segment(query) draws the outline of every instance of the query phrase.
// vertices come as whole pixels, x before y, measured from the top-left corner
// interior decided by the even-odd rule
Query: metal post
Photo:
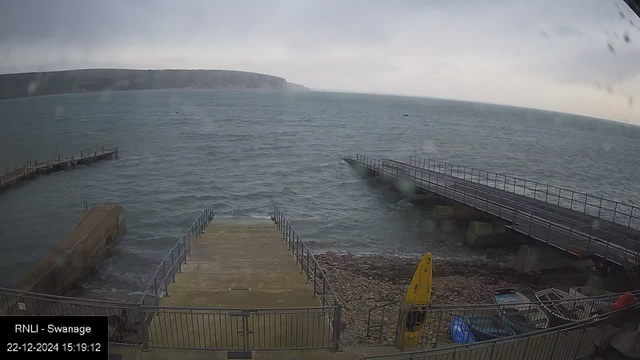
[[[316,283],[317,275],[317,262],[314,261],[314,269],[313,286],[314,289],[313,294],[314,299],[317,295],[317,287]]]
[[[599,206],[598,210],[598,214],[597,217],[600,218],[601,209],[602,207],[602,203],[603,199],[601,197],[600,200]]]
[[[334,311],[334,351],[339,351],[340,349],[340,339],[341,321],[342,304],[337,304]]]
[[[163,281],[165,286],[165,293],[168,298],[169,296],[166,272],[166,263],[163,259],[163,271],[164,277]]]
[[[307,249],[307,279],[306,283],[309,283],[310,277],[310,252],[308,248]]]
[[[575,192],[573,191],[571,191],[572,195],[571,198],[570,209],[573,210],[573,204],[574,196]]]
[[[586,213],[586,208],[588,200],[588,196],[589,195],[585,194],[585,198],[584,203],[583,213]]]
[[[154,287],[154,301],[156,307],[158,304],[158,293],[156,279],[155,274],[153,279]]]
[[[246,309],[242,309],[244,310],[241,310],[242,322],[243,343],[243,348],[244,352],[248,352],[248,335],[249,337],[248,330],[248,313]]]
[[[140,329],[142,345],[142,349],[143,351],[147,351],[149,347],[149,337],[147,323],[144,313],[144,311],[141,305],[137,305],[138,319]]]
[[[180,242],[177,243],[178,249],[178,271],[179,273],[183,272],[181,270],[182,258],[180,246]]]
[[[187,254],[190,254],[190,245],[188,250],[187,248],[186,237],[183,236],[183,247],[186,253],[184,257],[184,264],[187,264]],[[197,236],[196,234],[196,238],[197,240]]]
[[[173,250],[172,248],[171,253],[171,260],[172,268],[171,266],[172,278],[172,282],[174,283],[176,282],[175,273],[174,263],[175,265]]]
[[[322,306],[325,306],[325,300],[326,282],[326,278],[323,273],[323,283],[322,300]]]
[[[407,310],[402,308],[401,306],[398,317],[396,329],[397,329],[395,343],[396,347],[402,351],[404,351],[404,346],[406,323],[406,318],[408,314]]]
[[[301,269],[300,273],[302,274],[304,265],[303,256],[304,252],[304,248],[300,249],[300,240],[298,236],[296,235],[297,246],[296,257],[301,267]]]
[[[612,222],[616,223],[615,222],[615,220],[617,212],[618,203],[617,201],[615,207],[614,212],[614,216]]]
[[[549,188],[549,185],[546,185],[545,200],[546,203],[548,199]]]

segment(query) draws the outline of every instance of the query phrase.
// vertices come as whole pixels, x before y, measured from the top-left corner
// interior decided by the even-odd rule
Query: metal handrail
[[[443,174],[459,178],[483,185],[491,187],[498,188],[498,182],[504,185],[502,190],[549,203],[603,219],[624,226],[640,230],[640,216],[634,216],[634,211],[638,214],[638,207],[629,204],[559,187],[508,175],[440,161],[414,156],[410,156],[409,164]],[[622,223],[615,219],[619,215],[629,218],[628,222]],[[582,204],[582,210],[574,208],[574,204]],[[556,198],[556,202],[549,202],[549,196]],[[521,194],[516,191],[517,187],[524,189]],[[613,218],[604,217],[608,211]],[[548,190],[557,189],[557,193],[552,193]],[[627,212],[621,211],[626,207],[630,210]],[[538,194],[544,195],[544,199],[539,198]],[[566,199],[564,203],[559,199]],[[513,185],[507,188],[506,184]],[[568,201],[570,206],[565,206]],[[590,208],[593,212],[587,212]],[[633,220],[639,220],[635,224]],[[526,190],[531,190],[528,194]]]
[[[541,218],[523,210],[531,209],[531,205],[515,202],[515,207],[504,204],[506,198],[513,203],[513,198],[498,194],[491,194],[499,198],[497,202],[478,196],[478,187],[434,175],[430,172],[420,172],[420,178],[417,170],[406,168],[401,172],[398,166],[388,166],[387,160],[375,159],[361,155],[356,155],[356,162],[379,174],[393,177],[401,181],[401,174],[413,180],[414,184],[421,188],[450,198],[456,201],[496,216],[517,225],[519,221],[529,221],[526,230],[516,228],[512,226],[513,230],[535,238],[552,246],[558,247],[567,251],[573,240],[579,241],[584,240],[587,247],[585,251],[589,252],[590,249],[598,244],[604,248],[604,255],[594,250],[593,254],[621,266],[626,265],[612,259],[609,255],[610,251],[619,253],[628,263],[627,255],[638,256],[635,250],[611,242],[611,236],[626,237],[627,244],[631,241],[628,237],[615,233],[609,229],[601,229],[597,231],[606,232],[608,240],[604,240],[593,234],[593,226],[588,227],[590,233],[583,232],[584,225],[574,222],[564,225],[557,224],[550,220]],[[550,242],[552,232],[569,238],[566,246],[560,246]],[[531,233],[534,226],[546,231],[546,238],[542,238],[538,235]],[[459,189],[456,185],[466,188],[470,191]],[[413,165],[401,164],[407,168]]]
[[[515,335],[513,336],[505,337],[466,344],[447,346],[443,348],[435,348],[423,350],[404,352],[400,354],[392,354],[366,357],[363,359],[382,359],[397,360],[404,359],[408,360],[423,356],[435,355],[455,353],[459,350],[467,351],[488,346],[494,347],[497,345],[511,343],[517,341],[525,340],[541,336],[547,336],[551,334],[564,333],[574,330],[578,330],[596,326],[609,320],[636,310],[640,309],[640,302],[631,306],[609,312],[586,319],[558,326]],[[631,320],[634,324],[637,319],[625,317],[624,320]],[[397,337],[402,338],[403,333]]]
[[[0,288],[0,294],[9,294],[19,296],[26,296],[35,299],[57,301],[63,301],[67,303],[94,303],[99,305],[102,304],[107,304],[123,306],[137,306],[137,303],[116,301],[108,300],[102,300],[86,298],[68,297],[63,296],[32,292],[13,289],[5,288]]]
[[[600,229],[607,232],[626,239],[630,246],[634,244],[640,246],[640,240],[630,238],[628,234],[624,234],[612,229],[607,228],[603,230],[600,226],[592,224],[594,222],[586,222],[581,220],[577,220],[533,206],[528,203],[523,203],[516,197],[512,197],[507,194],[501,193],[499,188],[498,191],[493,191],[491,187],[486,189],[482,189],[483,192],[505,199],[511,200],[518,209],[535,209],[535,212],[539,214],[552,216],[556,220],[560,220],[567,223],[575,228],[594,229]],[[384,163],[390,162],[397,166],[406,167],[413,167],[427,171],[432,171],[427,169],[418,167],[393,160],[387,159],[381,159],[384,166],[390,167]],[[471,188],[475,190],[475,186],[451,180],[453,184]],[[502,203],[497,203],[488,199],[486,200],[499,206]],[[508,205],[502,205],[507,209]],[[460,178],[456,179],[465,180]],[[449,179],[443,179],[446,181]],[[537,217],[535,214],[533,217]],[[412,178],[417,179],[417,177]]]
[[[526,203],[522,203],[516,200],[502,194],[490,191],[486,191],[487,193],[500,198],[499,202],[492,201],[488,199],[480,198],[486,202],[502,208],[514,211],[513,223],[517,223],[518,215],[524,214],[525,218],[529,217],[529,227],[528,232],[522,232],[530,237],[531,233],[531,227],[533,219],[544,222],[548,227],[550,231],[552,226],[565,231],[570,230],[570,235],[577,234],[586,238],[588,237],[589,241],[594,240],[599,241],[609,249],[609,247],[616,247],[620,250],[624,250],[624,256],[630,253],[636,258],[639,254],[634,250],[640,246],[640,242],[616,231],[608,228],[603,228],[566,218],[537,208],[533,211],[528,212],[523,210],[534,209],[534,207]],[[477,194],[478,189],[470,185],[458,183],[454,180],[444,179],[445,183],[445,197],[447,190],[453,190],[454,194],[461,191],[454,185],[461,185],[474,190],[474,195]],[[533,212],[549,215],[555,219],[569,224],[559,224],[551,220],[543,218],[533,214]],[[625,242],[627,247],[615,243],[611,244],[611,236],[617,237],[620,242]],[[594,235],[593,230],[607,233],[607,241],[601,236]],[[505,198],[514,202],[515,207],[503,204]],[[406,175],[422,183],[423,178],[418,179],[417,176]],[[401,166],[412,166],[399,162],[391,161]],[[453,187],[446,185],[450,180],[454,184]],[[437,181],[437,186],[441,186],[439,183],[440,178],[436,177]],[[385,166],[385,162],[390,160],[383,160],[383,167]],[[481,210],[487,210],[473,206]],[[428,179],[431,179],[429,174]]]
[[[376,306],[369,308],[367,324],[367,337],[372,335],[371,330],[377,329],[377,343],[382,343],[382,335],[386,328],[388,333],[394,327],[396,338],[398,335],[397,324],[402,323],[401,319],[403,310],[408,311],[430,311],[449,314],[460,313],[469,313],[478,315],[488,311],[502,310],[507,306],[511,307],[542,308],[551,306],[566,305],[573,308],[577,305],[587,305],[590,309],[603,308],[603,304],[611,305],[625,293],[615,293],[611,294],[586,297],[576,297],[568,299],[555,300],[514,302],[507,305],[503,304],[490,303],[484,304],[454,304],[424,305],[404,304],[403,301],[395,301]],[[382,318],[379,322],[372,324],[371,321],[373,312],[382,308]],[[394,319],[392,314],[389,318],[394,321],[385,322],[384,312],[393,314],[397,314]],[[430,330],[431,333],[442,333],[442,329],[436,327]],[[640,295],[640,290],[628,292],[637,297]]]
[[[143,308],[151,310],[157,309],[176,310],[182,310],[205,311],[209,310],[224,311],[238,311],[242,310],[257,311],[265,311],[280,310],[284,311],[289,310],[322,310],[333,309],[338,305],[314,306],[284,307],[253,307],[249,308],[245,307],[196,307],[164,306],[154,306],[148,305]]]
[[[295,255],[296,264],[300,264],[300,273],[305,274],[307,283],[313,282],[313,296],[321,295],[322,306],[331,305],[331,300],[333,300],[334,311],[329,313],[332,318],[334,350],[339,350],[341,338],[341,324],[342,304],[335,292],[323,268],[318,262],[306,244],[300,238],[292,227],[287,219],[277,206],[273,203],[273,210],[271,214],[271,218],[276,224],[293,255]],[[318,273],[323,281],[320,288]],[[330,297],[327,297],[327,289],[329,292]]]
[[[314,297],[317,295],[322,295],[322,305],[329,304],[332,302],[327,300],[326,291],[328,289],[331,296],[333,301],[333,305],[337,305],[341,304],[339,299],[329,281],[323,268],[316,259],[307,246],[299,237],[279,208],[274,203],[271,218],[277,225],[283,236],[289,248],[296,257],[296,264],[300,264],[301,269],[301,273],[306,272],[307,282],[313,282],[314,290]],[[322,293],[318,282],[319,280],[318,273],[322,280]]]
[[[153,296],[153,305],[158,306],[159,300],[162,296],[169,296],[168,289],[168,281],[175,282],[175,276],[182,271],[182,264],[186,264],[187,258],[191,251],[191,243],[196,240],[204,231],[214,216],[212,205],[208,205],[189,228],[183,236],[179,238],[157,267],[152,278],[141,297],[140,304],[147,305],[148,297]]]

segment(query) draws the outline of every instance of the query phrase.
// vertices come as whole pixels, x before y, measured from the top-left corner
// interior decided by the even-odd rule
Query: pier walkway
[[[344,159],[351,164],[365,168],[371,173],[391,180],[408,182],[419,193],[433,193],[450,202],[471,207],[489,216],[506,222],[506,228],[561,251],[575,259],[592,259],[608,266],[614,266],[629,269],[639,265],[640,231],[635,228],[637,212],[630,205],[616,205],[610,221],[605,214],[610,209],[602,205],[603,201],[611,202],[600,198],[598,211],[591,210],[592,202],[587,198],[581,198],[573,194],[568,207],[565,203],[566,197],[560,188],[553,199],[557,199],[557,204],[552,203],[548,186],[538,189],[538,183],[517,179],[511,183],[506,176],[484,171],[470,173],[459,170],[465,167],[448,164],[447,170],[439,171],[443,166],[430,160],[412,157],[408,163],[386,159],[376,159],[357,155],[355,159]],[[518,194],[518,188],[522,188],[522,193]],[[576,210],[579,206],[582,211]]]
[[[118,158],[118,151],[117,147],[113,149],[106,149],[102,146],[95,148],[97,149],[88,148],[80,152],[80,156],[72,156],[68,158],[62,158],[58,152],[54,151],[52,156],[52,160],[48,160],[40,163],[35,159],[33,162],[29,161],[22,167],[15,166],[12,170],[6,167],[0,167],[0,193],[11,187],[25,180],[34,178],[40,175],[58,171],[62,171],[80,165],[86,165],[98,161],[114,157]]]

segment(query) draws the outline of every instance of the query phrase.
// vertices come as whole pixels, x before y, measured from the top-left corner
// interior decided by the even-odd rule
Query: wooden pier
[[[25,180],[32,179],[40,175],[69,169],[73,168],[77,165],[87,165],[102,160],[109,159],[113,157],[118,158],[118,148],[110,149],[106,149],[100,145],[96,150],[89,148],[81,151],[79,156],[72,156],[68,158],[62,158],[60,154],[56,151],[53,152],[52,160],[48,160],[40,163],[37,160],[29,161],[22,167],[15,166],[13,170],[4,167],[0,171],[0,192],[4,192],[7,189],[20,183]]]

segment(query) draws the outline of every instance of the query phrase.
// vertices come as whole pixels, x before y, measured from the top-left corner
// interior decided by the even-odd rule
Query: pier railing
[[[244,352],[255,350],[340,349],[340,339],[342,306],[325,273],[307,247],[297,236],[282,213],[276,208],[271,217],[277,224],[308,281],[314,284],[314,297],[321,296],[322,306],[263,308],[184,307],[159,306],[160,299],[164,296],[169,296],[169,284],[176,281],[176,275],[187,261],[192,245],[204,231],[214,215],[212,206],[207,206],[185,233],[175,244],[159,264],[140,300],[134,303],[96,300],[50,295],[0,288],[0,315],[101,315],[109,317],[109,342],[138,345],[143,349],[154,348],[229,350]]]
[[[231,350],[247,352],[254,350],[317,349],[330,349],[335,350],[339,348],[339,327],[335,327],[335,314],[338,310],[338,306],[327,306],[284,308],[221,308],[173,307],[158,307],[149,306],[143,307],[148,323],[148,347],[155,348],[202,349]]]
[[[84,165],[106,158],[113,156],[118,157],[118,148],[110,149],[105,149],[102,144],[96,144],[96,148],[86,148],[80,151],[79,158],[73,155],[68,158],[63,158],[57,150],[53,151],[49,160],[38,162],[38,160],[31,161],[27,161],[20,168],[17,164],[13,169],[5,166],[0,166],[0,192],[20,181],[37,176],[43,173],[48,173],[54,171],[62,170],[79,164]]]
[[[620,202],[547,184],[498,173],[450,163],[410,155],[410,165],[457,178],[542,201],[593,216],[625,226],[640,230],[640,212],[638,207]]]
[[[212,205],[208,205],[188,229],[184,235],[180,237],[158,265],[147,287],[144,292],[140,301],[141,305],[149,305],[158,306],[160,299],[164,296],[169,294],[168,290],[169,284],[176,281],[176,273],[182,272],[182,265],[187,262],[187,256],[190,256],[192,242],[197,241],[198,237],[202,234],[214,216]]]
[[[10,315],[15,316],[56,316],[75,315],[108,316],[109,329],[109,342],[125,344],[143,344],[146,329],[142,310],[139,304],[122,302],[76,298],[21,291],[12,289],[0,288],[0,316]]]
[[[469,304],[435,305],[420,307],[404,307],[398,302],[393,302],[370,308],[367,326],[367,337],[375,343],[404,347],[403,340],[405,336],[403,327],[397,325],[401,323],[424,324],[424,329],[416,345],[434,347],[449,346],[453,344],[487,340],[489,337],[472,331],[457,339],[453,338],[451,332],[451,324],[454,319],[458,318],[467,324],[470,317],[476,317],[475,324],[480,328],[492,328],[492,319],[498,319],[506,323],[518,333],[528,332],[560,326],[567,323],[587,319],[610,312],[613,304],[625,293],[598,296],[547,301],[542,302],[538,301],[524,302],[509,304],[509,308],[517,306],[521,314],[525,314],[531,325],[525,326],[515,322],[509,323],[509,319],[513,316],[504,305],[494,304]],[[550,314],[553,309],[560,314],[564,314],[565,318]],[[637,296],[640,292],[636,291],[631,294]]]
[[[295,257],[296,263],[300,265],[300,272],[305,274],[307,283],[313,283],[313,297],[320,296],[323,308],[329,306],[334,307],[334,311],[328,313],[332,321],[335,350],[339,349],[340,343],[340,331],[341,323],[342,305],[332,286],[324,270],[306,244],[300,238],[284,215],[276,205],[273,205],[273,210],[271,217],[280,230],[289,249]]]
[[[306,274],[307,283],[312,282],[314,289],[314,296],[321,296],[322,306],[329,305],[339,305],[340,301],[332,287],[324,270],[311,252],[306,244],[301,240],[284,215],[277,206],[274,205],[273,211],[271,216],[281,232],[289,250],[291,251],[300,267],[300,272]]]
[[[500,311],[504,314],[505,309],[495,305],[454,305],[406,310],[401,313],[406,317],[408,311],[425,312],[423,336],[417,346],[431,348],[389,355],[366,357],[364,359],[413,360],[457,359],[523,359],[527,360],[548,359],[581,359],[597,352],[607,345],[611,338],[624,332],[637,329],[640,319],[640,303],[618,310],[603,309],[602,313],[553,327],[496,338],[488,338],[482,333],[478,331],[480,327],[476,326],[476,330],[469,330],[466,334],[473,334],[474,338],[459,336],[457,342],[453,341],[450,331],[452,320],[457,317],[463,321],[473,314],[487,314],[487,319],[500,318]],[[567,305],[567,302],[551,302],[546,304],[538,303],[522,304],[522,306],[530,306],[537,312],[536,306]],[[605,304],[609,304],[613,301],[611,297],[599,299]],[[404,333],[396,336],[401,342],[404,338]],[[584,303],[585,299],[579,299]]]
[[[513,225],[508,226],[515,231],[567,252],[576,257],[588,258],[594,255],[613,264],[624,267],[638,266],[640,243],[623,234],[572,219],[534,207],[530,204],[521,202],[509,195],[497,192],[488,193],[476,185],[463,183],[463,179],[451,179],[419,167],[384,159],[377,159],[357,154],[356,162],[374,173],[400,181],[405,181],[410,185],[447,198],[505,220]]]

